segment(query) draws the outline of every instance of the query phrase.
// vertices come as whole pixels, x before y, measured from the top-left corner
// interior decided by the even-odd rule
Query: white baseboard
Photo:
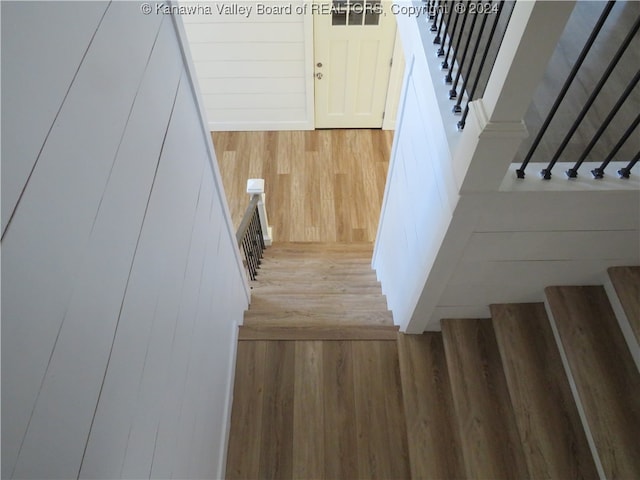
[[[314,130],[314,125],[312,121],[288,121],[286,122],[209,122],[208,125],[210,131],[276,131],[301,130]]]
[[[613,310],[630,352],[638,370],[640,371],[640,346],[633,331],[628,318],[626,314],[611,280],[607,272],[604,281],[604,287]]]
[[[234,394],[235,375],[239,327],[239,323],[234,321],[232,326],[233,330],[231,338],[232,343],[231,348],[231,356],[229,364],[228,378],[229,380],[226,386],[226,401],[224,409],[224,416],[225,422],[221,434],[221,439],[219,455],[217,478],[222,479],[226,478],[226,463],[231,425],[231,417]]]

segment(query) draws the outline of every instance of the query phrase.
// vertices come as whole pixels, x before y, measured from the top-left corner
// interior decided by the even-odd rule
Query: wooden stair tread
[[[323,242],[275,242],[268,248],[273,251],[312,252],[332,253],[335,252],[373,252],[373,243],[369,242],[353,242],[349,243]]]
[[[338,340],[386,340],[395,341],[397,337],[398,327],[394,326],[378,325],[356,326],[333,325],[311,326],[286,326],[244,325],[239,327],[239,340],[321,340],[325,341]]]
[[[327,311],[332,311],[348,309],[353,309],[361,311],[365,311],[381,309],[387,310],[386,301],[380,294],[350,294],[340,293],[332,294],[320,292],[318,293],[304,293],[300,294],[292,293],[283,293],[264,295],[254,295],[249,310],[262,311],[276,309],[282,310],[309,309],[324,309]]]
[[[311,285],[316,285],[326,282],[330,283],[333,282],[347,283],[351,285],[363,285],[370,286],[379,284],[375,276],[370,273],[338,272],[340,273],[320,273],[310,274],[307,272],[296,272],[292,266],[292,270],[275,272],[273,271],[259,270],[257,275],[256,284],[281,283],[286,283],[293,286],[304,284]]]
[[[282,280],[276,281],[261,280],[252,284],[253,295],[259,295],[280,294],[285,286],[291,294],[301,295],[304,294],[314,294],[318,292],[318,284],[302,284],[290,285],[290,282],[286,282]],[[354,285],[350,285],[349,282],[328,281],[321,284],[322,292],[329,294],[376,294],[380,295],[380,284],[374,283]]]
[[[446,319],[441,321],[448,370],[450,378],[466,473],[469,478],[513,479],[528,478],[527,467],[511,404],[498,348],[490,319]]]
[[[547,287],[545,292],[562,345],[575,382],[606,478],[640,478],[640,444],[638,437],[640,430],[640,375],[633,361],[603,287],[596,286],[564,287]]]
[[[329,325],[342,325],[346,326],[367,325],[393,325],[393,320],[391,312],[387,311],[363,312],[328,312],[306,311],[282,311],[277,313],[269,312],[253,312],[250,310],[245,312],[244,325],[277,325],[282,326]]]
[[[544,303],[528,304],[491,305],[492,320],[518,428],[531,478],[598,478],[598,473],[579,416],[545,310]]]
[[[422,335],[398,335],[398,349],[405,415],[406,419],[411,473],[411,477],[416,479],[433,478],[451,479],[464,477],[465,473],[461,455],[459,434],[454,416],[454,408],[441,333],[426,333]]]
[[[609,277],[612,283],[638,343],[640,343],[640,266],[631,266],[627,267],[612,267],[608,269]]]

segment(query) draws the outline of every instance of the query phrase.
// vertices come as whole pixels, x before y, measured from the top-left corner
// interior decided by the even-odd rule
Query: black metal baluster
[[[576,119],[547,167],[540,172],[543,179],[547,180],[551,178],[551,171],[557,162],[559,158],[595,100],[602,88],[634,37],[640,27],[640,16],[636,21],[611,61],[591,94],[587,100],[581,111]]]
[[[484,13],[480,27],[476,43],[475,43],[470,62],[467,73],[464,77],[464,81],[461,88],[461,92],[456,103],[453,108],[453,112],[456,114],[460,114],[462,112],[461,103],[464,96],[467,86],[477,54],[478,49],[480,45],[485,26],[489,15]],[[472,99],[467,95],[467,103]]]
[[[262,258],[263,246],[262,248],[263,241],[261,233],[260,219],[258,210],[256,207],[255,218],[255,235],[257,254],[257,260],[259,266],[262,262]]]
[[[258,237],[260,248],[260,257],[262,260],[263,256],[263,253],[265,249],[264,237],[261,223],[258,209],[256,209],[257,229]]]
[[[258,214],[257,207],[254,211],[250,225],[250,239],[252,248],[254,265],[256,270],[256,275],[260,264],[261,263],[260,258],[259,246],[257,237],[257,233],[256,222]]]
[[[632,135],[633,131],[637,128],[640,123],[640,112],[629,126],[612,150],[607,156],[601,165],[597,168],[592,170],[591,172],[595,179],[599,179],[603,178],[605,169],[628,139]],[[621,178],[628,178],[628,175],[625,177],[621,175]],[[634,166],[632,165],[627,169],[629,170]],[[620,173],[620,170],[617,172]]]
[[[607,128],[634,88],[640,79],[640,69],[635,75],[627,86],[622,94],[607,116],[602,122],[600,126],[583,152],[573,167],[565,172],[569,178],[576,178],[577,176],[578,170],[599,139]],[[594,169],[592,173],[599,170],[600,169]],[[602,176],[598,177],[595,178],[602,178]]]
[[[429,8],[429,21],[433,21],[432,22],[430,29],[431,32],[436,32],[437,30],[437,26],[438,8],[437,6],[439,2],[434,1],[430,7]]]
[[[579,69],[584,61],[615,3],[615,0],[610,0],[605,7],[571,70],[563,86],[550,111],[520,167],[516,171],[517,178],[525,179],[525,170],[553,118],[573,81]]]
[[[249,225],[249,239],[251,246],[252,254],[252,258],[257,271],[260,262],[259,261],[258,244],[257,240],[256,227],[255,223],[257,208],[251,217],[251,221]]]
[[[253,262],[253,257],[250,242],[247,236],[243,240],[243,249],[245,253],[245,259],[247,263],[247,267],[249,272],[250,279],[255,281],[256,275],[256,270],[255,266]]]
[[[454,20],[452,29],[451,33],[449,37],[449,44],[446,51],[445,58],[441,65],[442,69],[448,69],[449,67],[448,61],[449,57],[455,37],[455,33],[460,15],[456,10],[456,15]]]
[[[447,20],[445,24],[445,30],[441,40],[442,40],[442,46],[438,49],[437,54],[438,57],[444,56],[445,52],[444,48],[446,43],[447,36],[452,17],[455,10],[454,5],[455,0],[450,1],[450,7],[449,14]]]
[[[636,164],[640,159],[640,151],[639,151],[630,162],[627,166],[621,169],[617,172],[620,176],[620,178],[624,178],[628,179],[630,176],[630,172],[631,170]]]
[[[449,93],[449,99],[455,99],[457,96],[457,87],[464,65],[473,34],[478,15],[477,11],[473,16],[470,28],[465,44],[461,60],[460,60],[457,73],[451,89]],[[463,91],[461,91],[461,98],[463,95]],[[455,113],[455,105],[453,110]]]
[[[247,239],[249,246],[252,266],[254,274],[254,280],[257,273],[258,266],[257,257],[256,246],[255,241],[253,235],[253,230],[251,222],[249,228],[249,233]]]
[[[490,49],[504,5],[506,0],[501,0],[499,4],[498,11],[496,12],[496,16],[489,34],[478,69],[477,75],[472,86],[464,112],[461,119],[457,124],[458,129],[460,130],[464,129],[469,111],[469,102],[472,101],[478,86]]]
[[[441,12],[439,24],[437,31],[436,37],[434,39],[433,43],[436,44],[440,44],[441,42],[441,38],[442,28],[444,23],[444,19],[447,8],[447,5],[453,3],[451,2],[444,1],[443,4],[444,8]]]
[[[453,48],[453,54],[451,63],[448,67],[448,72],[445,78],[445,83],[451,84],[453,80],[451,74],[457,59],[457,54],[461,41],[462,36],[468,15],[468,9],[465,9],[461,26],[460,30],[458,34],[456,42]]]

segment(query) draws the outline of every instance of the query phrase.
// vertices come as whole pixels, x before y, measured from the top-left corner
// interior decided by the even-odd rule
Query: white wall
[[[185,7],[194,6],[203,7],[183,17],[210,127],[212,131],[254,130],[300,130],[313,128],[312,16],[296,13],[296,8],[302,8],[304,0],[283,1],[277,0],[261,2],[250,1],[225,3],[221,2],[183,2]],[[259,4],[274,8],[290,8],[292,12],[272,13],[257,10]],[[238,9],[230,12],[218,10],[226,6]]]
[[[397,124],[373,259],[373,263],[397,325],[402,325],[411,317],[426,279],[429,267],[433,263],[452,216],[458,197],[452,165],[451,149],[447,137],[455,133],[455,126],[445,124],[441,116],[429,113],[440,111],[437,84],[431,78],[428,63],[439,60],[425,55],[415,18],[400,15],[396,17],[406,60],[404,82],[399,104]]]
[[[248,292],[214,156],[180,44],[181,28],[169,15],[141,13],[139,2],[2,2],[2,135],[3,226],[2,253],[2,478],[218,478],[223,475],[237,328],[248,302]]]

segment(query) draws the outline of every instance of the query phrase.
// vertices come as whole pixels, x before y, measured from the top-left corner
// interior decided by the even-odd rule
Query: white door
[[[315,128],[381,128],[395,38],[396,22],[389,9],[390,2],[377,0],[318,0],[314,7],[314,62],[315,84]]]

